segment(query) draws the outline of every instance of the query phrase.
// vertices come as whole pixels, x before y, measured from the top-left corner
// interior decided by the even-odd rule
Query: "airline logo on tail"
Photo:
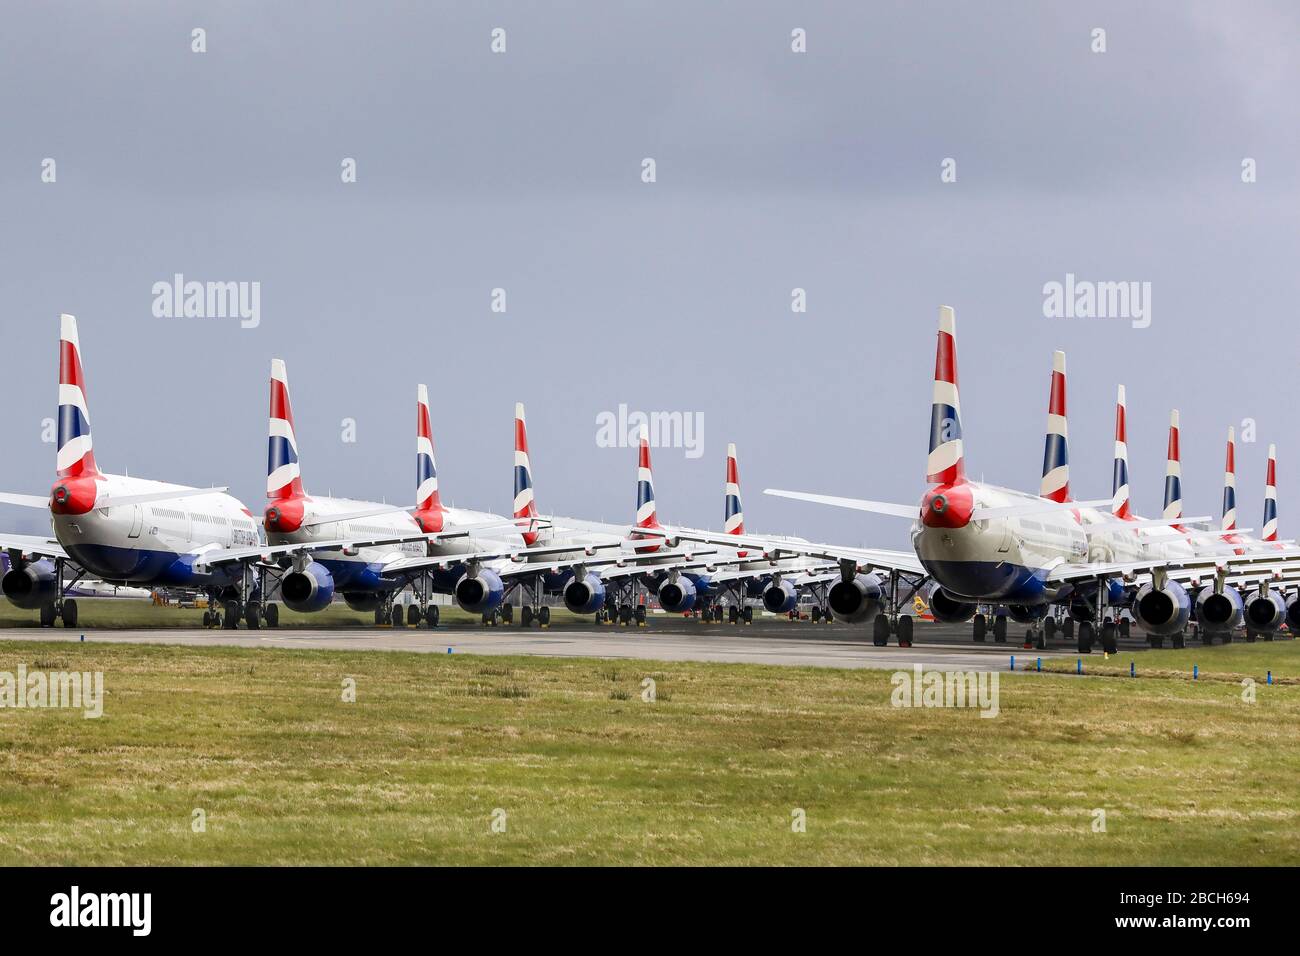
[[[1270,444],[1268,451],[1264,513],[1262,532],[1264,541],[1277,542],[1277,522],[1276,479],[1275,475],[1276,467],[1276,456],[1275,445]]]
[[[516,518],[536,517],[533,486],[529,457],[524,408],[523,403],[516,403],[514,427],[515,441],[514,466],[514,508],[513,513]],[[521,536],[526,545],[535,544],[539,537],[536,531],[524,531]]]
[[[744,535],[744,519],[738,479],[738,468],[735,444],[729,444],[727,448],[727,458],[725,488],[724,531],[729,534]]]
[[[726,534],[741,535],[745,533],[743,512],[738,477],[738,468],[735,443],[727,445],[727,454],[726,477],[724,489],[724,530]],[[747,557],[747,551],[737,551],[738,557]]]
[[[420,384],[417,389],[417,456],[416,469],[417,487],[416,498],[417,506],[415,516],[418,525],[426,532],[435,532],[443,530],[443,510],[440,498],[432,438],[430,412],[426,385]]]
[[[1059,502],[1069,501],[1068,429],[1067,424],[1066,399],[1065,356],[1063,351],[1056,351],[1053,356],[1047,425],[1040,496]]]
[[[941,306],[934,379],[927,480],[934,483],[953,484],[963,482],[965,477],[958,391],[954,312],[950,307]]]
[[[76,321],[73,316],[65,314],[61,315],[59,386],[56,469],[60,478],[91,476],[99,475],[94,457],[83,370],[81,362]]]
[[[1168,442],[1166,478],[1165,483],[1163,519],[1174,520],[1182,517],[1181,469],[1179,427],[1179,414],[1177,410],[1172,410]]]
[[[1235,465],[1235,431],[1234,427],[1229,427],[1228,433],[1224,481],[1223,508],[1221,524],[1221,531],[1230,532],[1236,530]]]
[[[267,498],[296,498],[304,495],[300,474],[299,460],[294,427],[294,420],[290,400],[285,363],[279,359],[273,359],[271,368],[267,481]]]
[[[647,425],[640,425],[637,482],[637,503],[636,526],[646,528],[658,528],[650,452],[649,436]]]
[[[1133,520],[1130,501],[1128,464],[1126,395],[1124,385],[1119,385],[1118,390],[1116,413],[1112,511],[1113,516],[1126,520]]]
[[[441,508],[431,429],[431,422],[426,385],[420,384],[418,388],[417,401],[417,493],[416,498],[418,510],[436,510]]]

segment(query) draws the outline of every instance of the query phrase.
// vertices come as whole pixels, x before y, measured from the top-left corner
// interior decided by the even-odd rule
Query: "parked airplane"
[[[966,478],[958,385],[954,312],[941,306],[934,380],[927,479],[932,485],[923,495],[912,542],[919,561],[940,586],[930,595],[930,608],[938,619],[954,621],[972,620],[980,604],[1001,604],[1026,608],[1067,599],[1075,589],[1092,585],[1099,591],[1096,621],[1104,648],[1115,649],[1116,622],[1105,613],[1111,579],[1143,580],[1133,600],[1133,616],[1149,636],[1181,635],[1191,616],[1191,600],[1184,585],[1206,574],[1273,573],[1300,556],[1300,551],[1201,554],[1191,548],[1185,535],[1170,528],[1142,527],[1111,521],[1093,509],[1104,502],[1054,501]],[[917,520],[916,507],[873,501],[768,489],[769,494]],[[1080,626],[1079,650],[1091,651],[1093,626]],[[1108,561],[1095,560],[1098,550],[1113,556]],[[1174,480],[1172,490],[1178,501],[1180,481]],[[1032,633],[1037,644],[1044,641],[1041,631]],[[1080,512],[1093,511],[1086,523]]]
[[[112,584],[179,586],[207,591],[212,604],[222,604],[227,619],[237,619],[258,600],[251,567],[263,554],[255,521],[246,507],[222,488],[198,488],[101,472],[95,459],[76,319],[66,314],[60,317],[59,397],[56,463],[57,479],[49,496],[3,494],[1,502],[50,512],[55,538],[25,535],[0,535],[0,547],[8,550],[11,567],[0,582],[0,590],[18,607],[39,610],[42,626],[50,626],[60,617],[67,628],[77,625],[77,606],[68,589],[90,574]]]

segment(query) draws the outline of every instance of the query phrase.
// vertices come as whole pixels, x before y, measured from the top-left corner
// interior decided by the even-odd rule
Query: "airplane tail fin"
[[[1066,401],[1066,376],[1065,353],[1059,350],[1054,352],[1052,369],[1040,496],[1059,502],[1070,501],[1069,490],[1068,436]]]
[[[94,455],[83,368],[81,362],[76,319],[64,313],[60,318],[60,347],[56,471],[59,478],[94,476],[99,474]]]
[[[741,535],[745,534],[743,511],[738,478],[738,468],[735,444],[728,444],[725,487],[724,531],[728,534]]]
[[[955,313],[951,307],[941,306],[939,310],[939,328],[937,342],[927,476],[927,481],[942,484],[954,484],[964,482],[965,472],[959,401],[955,331]]]
[[[1230,426],[1228,432],[1224,479],[1223,506],[1221,525],[1221,530],[1225,532],[1235,531],[1237,526],[1236,519],[1235,472],[1235,429]]]
[[[648,429],[646,425],[641,424],[639,434],[639,440],[637,482],[637,502],[636,525],[642,528],[659,528],[654,491]]]
[[[1117,393],[1113,479],[1112,515],[1121,519],[1128,520],[1133,518],[1130,501],[1127,442],[1127,416],[1125,387],[1119,384]]]
[[[439,491],[431,429],[431,420],[427,388],[423,383],[417,387],[417,461],[416,476],[417,482],[415,518],[423,530],[433,532],[442,531],[443,509]]]
[[[1275,445],[1270,444],[1268,451],[1264,513],[1264,522],[1261,529],[1263,540],[1271,542],[1277,541],[1277,522],[1276,467],[1276,456]]]
[[[271,499],[299,498],[305,494],[301,480],[297,445],[285,363],[280,359],[273,359],[271,368],[267,479],[267,497]]]
[[[513,513],[516,518],[529,518],[537,516],[529,456],[524,407],[522,403],[517,403],[515,408],[514,431],[515,440],[514,463],[514,508]],[[530,546],[537,542],[539,535],[536,531],[524,531],[522,535],[523,541]]]
[[[1175,408],[1171,413],[1168,443],[1163,516],[1167,520],[1173,520],[1183,517],[1182,505],[1179,413]]]

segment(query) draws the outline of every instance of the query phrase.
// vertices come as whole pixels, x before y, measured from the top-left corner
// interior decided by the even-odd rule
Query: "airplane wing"
[[[862,567],[890,571],[895,570],[918,574],[927,573],[914,553],[894,550],[854,548],[751,534],[739,535],[673,527],[665,527],[657,529],[630,528],[627,533],[662,538],[671,548],[681,541],[695,541],[755,552],[747,556],[746,561],[777,560],[782,556],[800,556],[836,562],[850,560]]]
[[[49,537],[13,534],[0,534],[0,550],[7,550],[20,552],[25,558],[50,558],[71,559],[67,553],[57,540]]]

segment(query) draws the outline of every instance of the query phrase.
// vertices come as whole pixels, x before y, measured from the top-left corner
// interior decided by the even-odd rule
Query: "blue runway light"
[[[1130,661],[1130,677],[1135,677],[1135,662]]]
[[[1015,670],[1015,658],[1013,654],[1010,658],[1010,670],[1013,671]]]
[[[1199,678],[1199,666],[1194,664],[1193,673],[1193,679],[1196,680]]]
[[[1076,674],[1083,674],[1082,665],[1082,659],[1081,657],[1077,659]]]
[[[1042,662],[1041,657],[1036,659],[1036,667],[1037,671],[1041,672],[1042,668]]]

